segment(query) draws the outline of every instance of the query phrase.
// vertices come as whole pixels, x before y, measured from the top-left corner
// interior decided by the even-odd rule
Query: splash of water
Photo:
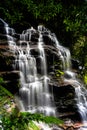
[[[87,122],[87,91],[83,85],[81,82],[80,84],[80,82],[76,77],[75,73],[71,72],[72,71],[67,71],[65,75],[64,82],[66,82],[72,85],[75,89],[75,99],[77,103],[76,106],[77,104],[78,111],[80,115],[81,120],[82,120],[83,124],[84,124],[86,120]],[[67,73],[68,77],[66,75]]]

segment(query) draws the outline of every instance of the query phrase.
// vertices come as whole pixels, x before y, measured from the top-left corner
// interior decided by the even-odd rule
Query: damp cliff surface
[[[34,30],[35,29],[30,30],[26,30],[21,34],[16,34],[14,30],[13,32],[13,29],[9,28],[7,24],[6,23],[2,23],[4,24],[1,24],[2,31],[0,33],[0,75],[4,80],[6,84],[5,85],[6,88],[10,91],[15,94],[18,93],[20,86],[20,73],[19,64],[16,64],[17,66],[15,67],[15,59],[17,59],[19,55],[21,48],[23,49],[23,53],[26,54],[26,49],[28,45],[29,44],[31,48],[30,52],[31,54],[32,57],[33,55],[36,59],[36,62],[38,74],[38,77],[41,77],[41,72],[43,68],[41,68],[41,60],[39,56],[38,47],[38,41],[39,35],[38,31]],[[54,99],[52,100],[54,101],[56,106],[55,106],[58,112],[58,115],[60,112],[60,116],[62,112],[62,116],[66,116],[70,114],[70,115],[78,113],[77,112],[77,108],[75,98],[75,89],[72,84],[68,83],[70,82],[65,83],[63,77],[64,79],[64,74],[62,70],[64,66],[66,69],[66,66],[67,60],[65,64],[61,62],[64,60],[62,56],[66,55],[64,51],[65,48],[62,48],[59,45],[59,51],[57,47],[56,49],[55,42],[56,39],[54,37],[54,34],[51,35],[52,37],[48,37],[49,31],[45,30],[47,29],[43,27],[41,28],[40,28],[43,33],[43,42],[45,43],[43,46],[45,53],[47,64],[47,76],[49,79],[48,87],[50,92],[53,96]],[[29,31],[30,31],[34,31],[31,33],[31,37],[30,42],[29,39],[30,38]],[[18,46],[17,50],[15,50],[15,55],[14,53],[14,49]],[[17,46],[16,47],[15,44],[16,43]],[[51,39],[54,38],[54,40]],[[63,55],[60,54],[64,53],[63,54]],[[44,78],[40,79],[43,80],[43,79]],[[5,31],[7,30],[8,32]],[[21,36],[21,41],[20,39]],[[41,40],[40,42],[42,42]],[[61,50],[63,49],[63,51]],[[39,96],[38,98],[40,98]]]
[[[14,66],[15,56],[9,47],[9,43],[8,41],[12,42],[13,36],[15,32],[14,29],[10,28],[9,27],[7,23],[5,23],[1,18],[0,21],[0,78],[1,76],[4,80],[4,84],[3,84],[5,88],[14,94],[18,91],[19,80],[19,76],[18,71],[14,70]]]

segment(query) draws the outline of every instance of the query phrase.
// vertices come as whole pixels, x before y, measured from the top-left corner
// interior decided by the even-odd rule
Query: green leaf
[[[12,93],[10,93],[7,89],[0,85],[0,89],[4,91],[8,96],[13,97]]]
[[[34,130],[40,130],[36,124],[32,121],[30,121],[29,124],[29,128],[32,128]]]

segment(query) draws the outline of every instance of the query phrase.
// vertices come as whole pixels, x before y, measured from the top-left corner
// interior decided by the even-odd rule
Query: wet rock
[[[64,116],[63,113],[68,113],[67,114],[68,116],[73,114],[74,115],[76,111],[77,113],[77,108],[75,98],[75,90],[73,86],[68,84],[63,84],[65,85],[60,84],[63,86],[58,86],[58,84],[50,84],[49,82],[49,88],[51,92],[52,92],[54,96],[54,100],[56,105],[57,110],[60,116],[62,112],[62,117],[66,116],[66,114]]]
[[[8,24],[2,19],[0,17],[0,34],[6,34],[7,36],[7,34],[11,35],[11,36],[15,34],[15,30],[11,28],[9,28]]]
[[[64,74],[64,78],[67,79],[75,79],[75,76],[76,74],[70,71],[65,71]]]
[[[11,79],[11,81],[15,79],[16,80],[18,80],[20,77],[19,71],[3,71],[5,72],[0,72],[0,76],[6,81],[10,81]]]
[[[17,58],[15,55],[21,53],[21,48],[23,49],[23,53],[25,54],[30,53],[28,52],[26,53],[26,49],[28,44],[30,44],[29,48],[30,50],[31,56],[36,58],[37,70],[39,75],[40,75],[42,70],[40,69],[43,69],[41,63],[42,57],[40,57],[40,51],[38,48],[38,36],[39,38],[38,32],[42,33],[43,35],[43,40],[39,42],[43,42],[43,41],[47,42],[43,45],[47,62],[47,67],[48,77],[50,78],[49,85],[50,93],[51,93],[55,96],[53,97],[55,102],[57,111],[61,114],[62,112],[62,116],[65,116],[64,113],[68,113],[67,117],[68,115],[69,117],[69,113],[76,113],[77,110],[75,98],[75,90],[72,85],[68,84],[68,83],[66,84],[62,82],[63,78],[62,79],[60,74],[59,76],[56,72],[59,70],[61,71],[62,68],[60,56],[58,49],[55,48],[56,40],[54,37],[56,35],[52,34],[50,38],[49,36],[50,32],[45,28],[43,26],[39,26],[37,31],[32,28],[24,31],[23,34],[19,34],[17,35],[14,30],[8,27],[8,23],[7,25],[3,20],[0,20],[0,29],[1,27],[0,34],[1,32],[0,37],[1,41],[0,42],[0,74],[5,81],[5,87],[14,94],[19,91],[18,90],[20,85],[19,82],[19,71],[15,72],[13,71],[15,67],[14,65],[15,63],[15,58]],[[12,46],[11,50],[7,39],[8,40],[12,42],[13,40],[16,41],[17,46],[18,44],[19,49],[17,48],[19,50],[15,50],[15,54],[14,53],[14,49]],[[65,78],[69,79],[73,77],[72,75],[66,72],[64,76],[65,76]],[[16,70],[19,70],[19,66],[17,67],[16,65]],[[28,78],[27,77],[27,81],[30,82]],[[53,128],[54,130],[57,128]],[[6,44],[7,42],[8,44]],[[63,53],[62,55],[64,55]],[[29,56],[28,58],[30,58]],[[28,41],[30,42],[27,42]],[[33,80],[32,81],[33,83]]]
[[[8,90],[14,94],[15,93],[18,91],[19,81],[19,73],[15,72],[14,73],[14,68],[15,56],[13,52],[10,48],[9,46],[10,42],[12,45],[13,43],[16,39],[11,35],[14,35],[15,32],[14,29],[9,28],[8,25],[9,24],[6,24],[1,18],[0,21],[0,77],[2,77],[4,81],[3,86]]]
[[[3,27],[8,27],[8,25],[4,20],[0,18],[0,26]]]
[[[2,27],[0,25],[0,34],[7,34],[13,36],[15,33],[14,29],[7,27],[9,26],[4,27],[6,26]]]
[[[73,59],[71,60],[72,62],[72,68],[78,70],[79,68],[80,62],[77,60]]]
[[[16,94],[18,92],[20,85],[20,84],[19,80],[18,80],[12,79],[14,80],[4,81],[3,86],[4,87],[13,94]]]
[[[8,45],[8,40],[9,41],[13,41],[13,37],[9,35],[4,35],[0,34],[0,44],[3,45],[4,43],[4,45]],[[6,43],[7,43],[7,44],[6,44]]]
[[[6,71],[7,70],[7,71],[10,71],[11,70],[12,71],[13,70],[13,63],[14,63],[14,60],[15,58],[14,55],[9,50],[6,51],[6,47],[5,50],[4,49],[2,50],[2,48],[0,48],[0,71]],[[9,49],[9,48],[8,48]]]

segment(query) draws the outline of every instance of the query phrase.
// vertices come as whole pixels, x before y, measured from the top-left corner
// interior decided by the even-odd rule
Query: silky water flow
[[[32,28],[27,30],[24,34],[24,32],[20,35],[19,46],[16,45],[16,51],[18,51],[15,61],[15,65],[18,66],[19,66],[20,73],[20,77],[21,89],[20,87],[19,92],[20,98],[18,99],[19,101],[20,110],[23,111],[27,111],[33,113],[38,112],[42,113],[46,115],[51,115],[56,116],[56,112],[54,102],[51,93],[49,93],[48,84],[48,83],[50,80],[47,75],[47,68],[45,52],[43,46],[44,45],[42,31],[42,26],[38,26],[38,31],[37,31],[39,35],[37,45],[38,56],[40,60],[40,64],[39,64],[41,72],[40,71],[40,75],[38,75],[37,65],[36,58],[35,56],[31,54],[31,52],[32,48],[30,44],[29,44],[31,41],[32,34],[36,32],[36,30]],[[23,48],[23,44],[26,44],[26,47]]]
[[[71,84],[75,89],[75,97],[76,103],[78,110],[78,111],[80,115],[80,117],[83,123],[85,123],[86,120],[87,122],[87,89],[85,89],[84,85],[81,83],[74,72],[72,72],[71,59],[71,55],[69,49],[66,48],[60,45],[57,39],[58,38],[54,38],[56,44],[56,48],[58,48],[60,55],[61,61],[62,59],[63,69],[64,73],[68,75],[68,79],[66,75],[64,78],[64,82],[67,83]]]
[[[15,63],[14,65],[16,70],[16,67],[19,67],[20,73],[20,82],[21,86],[19,90],[19,92],[20,98],[17,98],[17,101],[20,107],[20,111],[25,111],[33,113],[38,112],[42,113],[46,115],[51,115],[56,116],[56,112],[55,101],[54,101],[52,96],[53,96],[49,91],[48,86],[48,82],[49,84],[50,80],[47,75],[47,71],[46,56],[45,51],[43,46],[44,46],[43,36],[44,34],[50,38],[53,42],[53,43],[57,50],[58,48],[58,54],[60,57],[62,62],[63,70],[65,74],[69,75],[70,78],[64,77],[64,82],[67,82],[71,84],[75,88],[75,92],[76,96],[75,99],[77,103],[78,112],[79,112],[83,122],[87,121],[87,91],[83,85],[79,81],[76,77],[76,75],[73,71],[72,73],[71,60],[70,51],[66,48],[60,45],[54,33],[51,33],[49,30],[42,26],[38,26],[38,29],[36,30],[32,27],[29,29],[20,34],[20,38],[18,44],[15,42],[15,38],[13,38],[15,31],[9,27],[5,22],[4,24],[8,41],[10,49],[14,51],[13,52],[16,58],[15,59]],[[31,52],[32,48],[30,44],[33,41],[31,40],[33,33],[38,32],[38,47],[37,49],[39,54],[38,56],[40,60],[40,66],[41,71],[40,75],[38,74],[37,65],[37,60],[35,56],[31,54]],[[24,46],[23,48],[23,44],[26,44],[25,48]],[[11,34],[12,36],[9,35]]]

